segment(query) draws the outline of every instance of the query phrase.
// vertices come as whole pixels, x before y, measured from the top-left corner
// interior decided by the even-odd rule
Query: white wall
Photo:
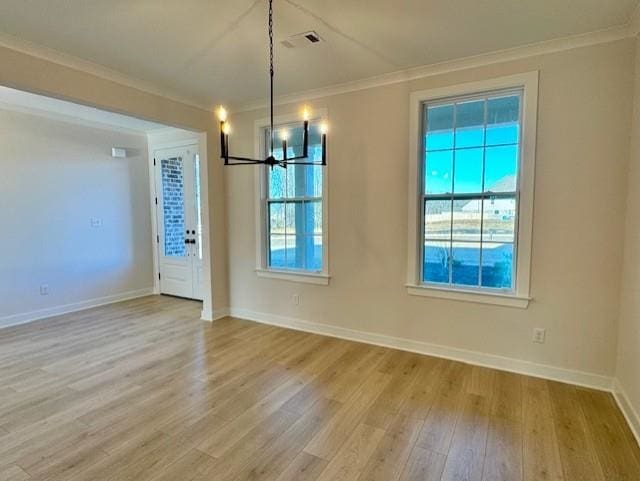
[[[627,211],[621,300],[617,368],[616,376],[622,402],[627,404],[627,413],[640,439],[640,41],[638,39],[635,58],[635,85],[631,139],[631,152],[628,179]]]
[[[149,190],[146,136],[94,128],[23,113],[0,110],[0,131],[2,135],[0,158],[0,324],[5,325],[56,311],[61,306],[135,292],[153,287]],[[111,157],[111,147],[126,147],[133,154],[127,159]],[[44,296],[39,293],[41,284],[49,285],[49,294]],[[102,227],[91,227],[91,217],[102,220]]]
[[[332,328],[345,328],[487,354],[487,358],[519,370],[531,363],[553,366],[558,376],[605,387],[616,366],[616,341],[626,193],[626,172],[629,155],[629,123],[633,86],[631,65],[635,48],[631,39],[560,52],[319,99],[311,103],[313,108],[327,108],[331,129],[329,145],[329,202],[330,286],[305,285],[255,276],[254,189],[253,168],[227,169],[230,287],[232,312],[269,319],[288,318],[310,321]],[[409,296],[404,286],[406,277],[409,94],[413,91],[532,71],[540,70],[538,129],[531,285],[532,303],[527,310]],[[234,127],[232,146],[239,155],[253,153],[253,126],[255,119],[266,117],[264,110],[235,114],[231,120]],[[546,344],[531,343],[533,327],[547,328]],[[292,113],[300,106],[282,106],[277,113]],[[295,306],[291,295],[300,294],[300,306]]]

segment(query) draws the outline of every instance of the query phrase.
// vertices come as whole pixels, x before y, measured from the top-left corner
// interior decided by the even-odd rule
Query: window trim
[[[535,160],[539,71],[525,73],[433,89],[412,92],[410,98],[409,171],[408,182],[408,233],[407,294],[472,302],[477,302],[526,308],[530,300],[530,277],[534,192]],[[482,288],[441,286],[430,283],[424,283],[421,278],[422,242],[421,214],[422,210],[422,177],[423,143],[421,139],[423,127],[423,117],[422,113],[424,104],[454,97],[473,96],[507,89],[522,89],[521,134],[521,155],[519,161],[519,206],[517,214],[518,230],[517,234],[516,281],[513,291]]]
[[[268,199],[266,166],[260,165],[255,170],[255,190],[256,194],[255,217],[256,245],[256,276],[263,278],[269,278],[320,285],[329,285],[329,270],[328,215],[329,197],[328,193],[329,165],[324,167],[322,191],[322,223],[323,263],[321,271],[313,271],[290,269],[279,269],[269,268],[267,262],[268,256],[267,251],[268,243],[267,238],[268,220],[266,216],[267,211],[266,207]],[[270,126],[270,118],[265,118],[254,121],[254,155],[259,158],[264,156],[265,142],[264,129]],[[299,114],[289,114],[274,117],[274,125],[301,122]],[[314,109],[311,122],[318,122],[327,121],[328,114],[326,108]]]

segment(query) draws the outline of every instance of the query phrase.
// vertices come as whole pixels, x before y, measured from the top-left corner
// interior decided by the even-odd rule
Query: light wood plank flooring
[[[211,324],[199,320],[200,303],[163,297],[149,297],[50,319],[24,326],[0,330],[0,480],[95,481],[202,481],[206,480],[353,481],[499,481],[640,481],[640,450],[610,394],[460,363],[227,318]]]

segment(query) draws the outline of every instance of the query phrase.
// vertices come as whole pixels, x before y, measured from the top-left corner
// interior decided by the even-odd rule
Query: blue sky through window
[[[520,144],[520,93],[471,99],[465,99],[426,106],[424,110],[424,187],[425,239],[423,259],[423,281],[466,286],[508,289],[513,287],[516,204],[516,197]]]
[[[323,269],[322,197],[323,167],[318,165],[290,165],[286,168],[278,166],[267,170],[268,207],[267,211],[268,239],[267,265],[271,268],[319,272]],[[276,129],[274,155],[278,160],[283,158],[280,137],[280,130],[288,129],[289,137],[287,153],[290,158],[302,154],[302,127],[289,128],[285,126]],[[318,126],[311,125],[309,135],[309,158],[314,161],[320,161],[322,156]],[[264,136],[268,141],[268,130]]]

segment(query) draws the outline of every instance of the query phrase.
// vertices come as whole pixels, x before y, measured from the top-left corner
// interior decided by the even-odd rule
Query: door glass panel
[[[200,159],[199,154],[194,154],[194,186],[195,200],[196,222],[197,248],[197,255],[199,260],[202,260],[202,222],[201,201],[200,178]]]
[[[163,201],[164,237],[164,255],[168,257],[186,257],[185,232],[184,182],[183,161],[181,157],[175,157],[161,160],[162,197]]]

